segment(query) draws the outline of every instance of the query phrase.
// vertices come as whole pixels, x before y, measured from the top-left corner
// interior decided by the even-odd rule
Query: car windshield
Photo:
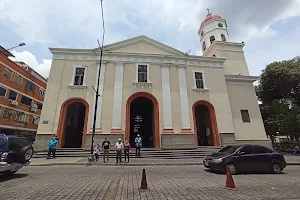
[[[0,138],[0,149],[3,149],[4,145],[4,139],[2,138]]]
[[[223,152],[227,154],[231,154],[235,152],[237,152],[235,151],[241,147],[239,146],[230,146],[230,148],[228,148],[224,151]]]
[[[233,146],[227,146],[225,147],[218,151],[221,152],[225,152]]]

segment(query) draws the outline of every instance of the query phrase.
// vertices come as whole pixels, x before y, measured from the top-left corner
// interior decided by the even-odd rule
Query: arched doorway
[[[201,100],[201,101],[196,102],[193,106],[193,112],[194,130],[196,134],[196,140],[199,146],[219,146],[220,144],[218,132],[216,119],[215,112],[214,108],[212,104],[206,101]]]
[[[84,100],[80,98],[74,98],[68,100],[62,105],[59,124],[58,130],[59,142],[59,147],[62,148],[83,148],[83,147],[85,143],[85,135],[87,126],[88,110],[89,110],[88,103]]]
[[[143,147],[160,147],[159,128],[159,120],[158,103],[155,97],[149,93],[143,92],[139,92],[130,96],[127,101],[126,108],[126,125],[125,138],[130,141],[131,144],[134,148],[134,140],[137,134],[140,134],[143,139]]]

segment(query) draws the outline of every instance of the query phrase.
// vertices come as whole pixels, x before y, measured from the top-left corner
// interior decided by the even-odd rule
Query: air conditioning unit
[[[18,102],[13,100],[12,99],[10,103],[13,105],[18,105]]]
[[[31,111],[34,112],[38,111],[37,110],[37,108],[33,107],[31,107]]]

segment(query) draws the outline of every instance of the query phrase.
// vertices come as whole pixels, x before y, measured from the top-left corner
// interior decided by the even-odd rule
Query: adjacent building
[[[39,122],[45,94],[47,82],[47,80],[40,75],[38,73],[23,62],[14,62],[8,57],[13,57],[13,55],[0,46],[0,133],[26,136],[30,142],[35,138]]]
[[[133,144],[137,133],[143,137],[143,147],[170,148],[194,148],[198,145],[225,145],[241,143],[255,143],[270,146],[270,141],[266,136],[253,84],[258,77],[250,75],[248,69],[243,50],[244,43],[229,42],[226,20],[219,16],[209,13],[202,23],[198,31],[203,51],[203,56],[189,55],[145,36],[140,36],[105,46],[103,50],[103,62],[99,65],[100,49],[82,49],[50,48],[53,58],[41,120],[35,145],[37,149],[45,149],[52,135],[57,134],[60,140],[60,148],[90,148],[95,104],[95,89],[98,75],[100,76],[100,96],[98,100],[95,143],[101,143],[105,137],[113,142],[120,138],[128,140]]]

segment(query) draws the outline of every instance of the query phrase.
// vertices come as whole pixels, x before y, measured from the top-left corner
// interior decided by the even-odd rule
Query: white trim
[[[149,69],[150,64],[144,63],[136,63],[136,77],[135,82],[139,83],[138,82],[138,66],[141,65],[146,65],[147,67],[147,83],[151,83],[150,78],[150,69],[149,71],[150,67]]]
[[[9,89],[3,85],[0,84],[0,87],[6,90],[4,96],[0,96],[0,98],[6,98],[7,93],[7,89]]]
[[[120,62],[119,61],[116,65],[115,72],[114,94],[113,105],[113,114],[112,125],[112,129],[119,129],[121,128],[122,110],[122,103],[123,85],[123,77],[124,67],[124,63]]]
[[[102,100],[104,84],[105,72],[106,64],[102,63],[101,65],[100,74],[99,91],[98,104],[97,109],[97,113],[96,118],[97,116],[96,125],[96,129],[100,129],[101,128],[101,124],[102,108]],[[97,73],[98,75],[100,65],[101,64],[97,64]],[[94,106],[93,111],[95,111],[95,104],[96,98],[95,96],[94,102]],[[95,89],[97,86],[97,75],[95,83]]]
[[[170,83],[170,73],[169,66],[163,66],[165,67],[161,67],[162,87],[163,106],[163,115],[164,129],[168,129],[173,127],[172,124],[172,109],[171,102]]]
[[[10,69],[15,73],[16,73],[22,77],[24,79],[28,80],[32,82],[36,85],[41,88],[45,89],[47,89],[37,84],[36,83],[36,82],[22,74],[17,71],[4,63],[0,61],[1,64]]]
[[[86,80],[87,68],[88,70],[87,66],[81,65],[73,65],[73,73],[72,80],[70,84],[72,86],[87,86],[86,84]],[[82,68],[86,69],[84,71],[84,77],[83,84],[81,85],[74,85],[75,74],[76,72],[76,68]]]
[[[14,88],[12,88],[2,83],[0,83],[0,86],[6,87],[8,89],[13,90],[18,92],[18,94],[22,94],[20,95],[25,96],[32,99],[33,100],[37,102],[43,103],[43,101],[41,101],[30,96],[17,90]]]
[[[193,72],[193,77],[194,85],[193,89],[207,89],[205,79],[205,75],[204,71],[198,69],[196,70],[191,71]],[[203,88],[197,88],[196,85],[195,73],[198,72],[202,73],[203,84]]]
[[[191,125],[190,124],[190,112],[189,108],[187,92],[186,79],[185,67],[183,66],[178,66],[178,74],[179,82],[180,96],[181,110],[182,128],[185,129],[190,129]]]
[[[28,112],[23,110],[17,109],[13,107],[5,106],[7,105],[0,104],[1,107],[11,109],[16,111],[23,112],[27,114],[29,114],[35,116],[40,116],[40,115]]]
[[[13,129],[18,130],[23,130],[36,132],[38,130],[36,129],[32,129],[24,128],[16,126],[17,127],[13,126],[1,125],[1,128]]]

